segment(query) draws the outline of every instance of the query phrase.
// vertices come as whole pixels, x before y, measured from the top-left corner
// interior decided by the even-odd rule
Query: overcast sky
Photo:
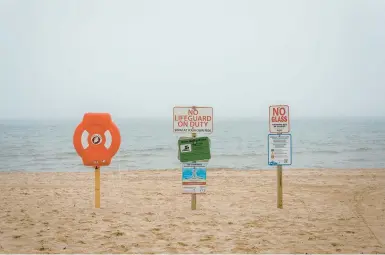
[[[385,116],[385,0],[323,0],[317,1],[199,0],[190,1],[180,0],[145,1],[45,0],[33,1],[0,0],[0,118],[77,118],[85,112],[108,112],[117,117],[160,116],[169,117],[172,113],[172,107],[178,105],[214,106],[215,116],[267,116],[269,104],[290,104],[292,116]]]

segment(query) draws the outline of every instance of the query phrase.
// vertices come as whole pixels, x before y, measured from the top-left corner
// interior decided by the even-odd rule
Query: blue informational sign
[[[182,181],[183,193],[205,193],[206,189],[206,177],[207,163],[205,162],[187,162],[182,164]]]
[[[292,138],[291,134],[269,134],[268,137],[268,165],[274,166],[277,165],[291,165],[292,163]]]

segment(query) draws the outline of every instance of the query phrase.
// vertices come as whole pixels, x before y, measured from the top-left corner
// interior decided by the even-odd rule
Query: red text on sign
[[[274,122],[286,122],[288,121],[288,117],[286,115],[286,109],[283,107],[279,107],[277,108],[273,108],[273,116],[271,117],[271,121]]]
[[[179,127],[196,127],[194,128],[203,127],[207,127],[209,123],[212,119],[212,116],[208,116],[204,115],[203,116],[199,115],[198,116],[199,112],[197,109],[192,109],[188,110],[187,115],[175,115],[174,117],[174,121],[177,121]]]
[[[200,116],[184,115],[175,115],[174,118],[175,121],[201,121],[206,122],[211,121],[212,117],[210,116]]]
[[[194,109],[190,109],[189,111],[188,109],[188,115],[198,115],[199,114],[198,110]]]
[[[178,126],[181,127],[206,127],[208,126],[208,122],[191,121],[190,122],[188,121],[178,121]]]

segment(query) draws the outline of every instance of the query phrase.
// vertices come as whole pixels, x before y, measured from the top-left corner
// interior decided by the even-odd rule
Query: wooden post
[[[282,171],[282,165],[278,165],[277,168],[277,208],[282,209],[283,207],[283,188]],[[278,134],[280,135],[283,133],[279,132]]]
[[[192,210],[196,210],[196,202],[197,204],[196,194],[194,193],[195,194],[191,194],[191,208]]]
[[[277,208],[283,209],[283,190],[282,173],[282,165],[278,165],[277,168]]]
[[[196,193],[192,193],[194,194],[191,194],[191,210],[196,210],[197,198]],[[192,137],[195,138],[196,138],[196,133],[192,133]]]
[[[95,208],[100,208],[100,167],[96,166],[95,169]]]

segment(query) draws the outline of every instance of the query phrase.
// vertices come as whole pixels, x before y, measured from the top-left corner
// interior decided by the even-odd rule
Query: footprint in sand
[[[112,234],[112,235],[117,236],[123,236],[124,234],[124,232],[122,232],[119,230],[118,230],[113,233]]]
[[[154,234],[154,232],[157,233],[160,231],[160,228],[154,228],[151,230]]]
[[[200,239],[201,242],[214,240],[214,236],[212,235],[206,235]]]

